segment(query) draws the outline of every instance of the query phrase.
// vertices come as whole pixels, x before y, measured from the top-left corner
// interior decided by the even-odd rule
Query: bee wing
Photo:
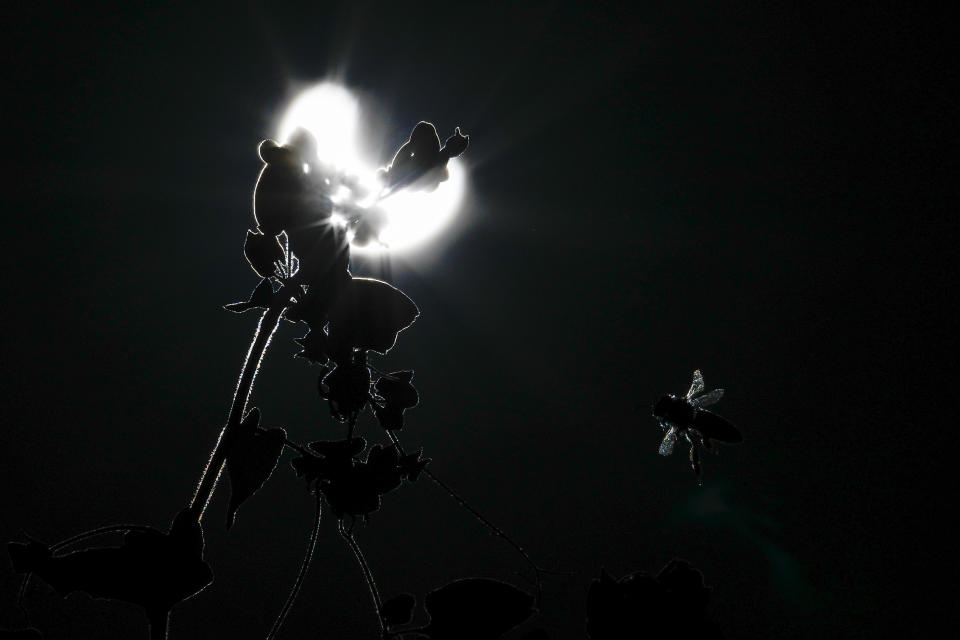
[[[660,445],[658,453],[663,456],[668,456],[672,454],[677,437],[677,430],[675,426],[671,425],[667,431]]]
[[[702,392],[704,388],[704,380],[701,372],[698,368],[694,373],[691,385],[685,397],[688,400],[694,396]]]
[[[696,407],[704,407],[713,405],[721,399],[724,393],[724,389],[716,389],[711,391],[690,399],[690,402]]]

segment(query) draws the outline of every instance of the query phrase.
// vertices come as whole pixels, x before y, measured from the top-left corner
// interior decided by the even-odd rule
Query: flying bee
[[[742,443],[742,435],[735,425],[726,419],[704,408],[712,405],[719,401],[724,393],[723,388],[704,393],[704,381],[700,370],[695,370],[690,388],[682,398],[672,394],[662,396],[652,407],[652,413],[665,433],[659,448],[659,455],[670,456],[677,440],[682,435],[690,445],[690,460],[693,470],[699,478],[701,471],[699,447],[714,452],[714,441],[728,443]]]

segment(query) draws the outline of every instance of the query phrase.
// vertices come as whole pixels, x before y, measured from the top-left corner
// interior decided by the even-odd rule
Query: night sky
[[[656,571],[675,555],[690,560],[714,588],[710,613],[729,638],[914,637],[957,615],[951,589],[934,589],[938,572],[956,577],[956,550],[944,522],[951,512],[957,377],[956,101],[948,98],[950,22],[896,2],[866,8],[663,2],[612,8],[549,1],[504,10],[492,3],[256,3],[34,7],[3,18],[5,171],[3,189],[0,473],[0,538],[55,541],[104,524],[130,522],[165,527],[190,498],[222,423],[257,318],[227,314],[220,305],[245,298],[257,281],[242,256],[261,139],[274,136],[281,111],[304,86],[334,78],[354,90],[383,123],[373,149],[385,164],[419,119],[468,133],[468,193],[455,223],[421,250],[391,259],[391,280],[419,304],[422,316],[379,363],[385,369],[414,368],[422,404],[407,415],[404,443],[424,447],[434,471],[527,548],[541,565],[574,574],[547,579],[539,624],[556,639],[583,638],[586,588],[600,572]],[[264,637],[295,578],[313,516],[313,502],[284,457],[272,480],[244,506],[229,536],[222,526],[228,494],[223,484],[203,523],[215,584],[172,612],[170,637]],[[455,578],[481,574],[522,585],[523,561],[434,485],[421,481],[391,494],[358,536],[384,594],[425,592]],[[372,638],[377,624],[360,571],[330,517],[325,520],[311,572],[281,637]],[[664,393],[683,393],[695,368],[728,394],[715,409],[741,426],[746,442],[704,459],[704,484],[699,487],[682,451],[658,457],[660,432],[645,406]],[[315,391],[317,369],[291,357],[304,327],[284,324],[267,355],[252,398],[268,426],[283,426],[296,441],[342,437]],[[36,625],[55,637],[147,637],[137,607],[75,595],[62,602],[37,581],[26,598]],[[5,554],[0,559],[0,627],[23,624],[14,606],[18,581]],[[353,273],[384,278],[383,264],[356,259]],[[361,433],[374,440],[383,434],[368,416]]]

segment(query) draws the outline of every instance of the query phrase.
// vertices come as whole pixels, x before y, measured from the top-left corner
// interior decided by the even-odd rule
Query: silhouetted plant
[[[615,579],[602,569],[600,577],[591,583],[587,599],[587,629],[590,640],[621,640],[626,637],[641,636],[654,638],[667,637],[690,638],[722,638],[720,632],[705,614],[711,588],[704,585],[703,575],[685,560],[673,559],[655,577],[643,571]]]
[[[236,314],[259,309],[262,314],[244,362],[227,419],[190,504],[176,516],[167,534],[143,525],[116,525],[90,531],[50,546],[34,540],[8,544],[15,571],[25,574],[21,598],[31,574],[41,577],[63,595],[75,591],[132,602],[145,608],[153,638],[165,638],[170,609],[210,585],[214,576],[203,558],[203,534],[200,522],[225,466],[231,489],[225,525],[232,528],[240,508],[272,475],[285,447],[299,453],[290,464],[316,496],[316,514],[306,554],[288,598],[266,638],[275,638],[299,591],[316,545],[323,501],[338,520],[338,529],[360,564],[375,607],[383,637],[495,639],[533,614],[539,599],[540,570],[524,551],[428,470],[422,449],[406,454],[396,434],[403,429],[405,412],[420,403],[411,369],[382,374],[369,363],[369,353],[386,354],[420,313],[411,299],[386,282],[351,275],[349,252],[351,235],[364,242],[376,238],[385,217],[375,204],[361,208],[358,203],[371,195],[357,179],[319,163],[313,135],[300,128],[285,145],[266,139],[258,148],[263,164],[254,194],[255,229],[247,231],[242,254],[260,280],[247,300],[224,306]],[[404,593],[382,602],[373,575],[353,534],[358,517],[366,523],[387,495],[405,482],[415,482],[424,473],[523,555],[537,573],[537,598],[504,583],[480,578],[462,579],[427,594],[423,602],[430,619],[428,626],[403,630],[412,621],[416,598]],[[282,319],[307,325],[297,356],[319,366],[318,392],[328,404],[331,418],[347,426],[344,439],[311,442],[305,446],[289,441],[283,428],[262,429],[260,409],[247,407],[259,366]],[[466,149],[469,139],[457,129],[441,149],[434,125],[421,121],[380,177],[384,185],[377,197],[386,197],[401,189],[433,191],[447,176],[446,162]],[[354,435],[359,417],[368,408],[385,432],[388,442],[368,447],[366,439]],[[69,547],[93,537],[113,533],[124,533],[122,547],[90,549],[61,554]],[[345,189],[351,196],[334,204],[331,194]],[[334,213],[347,222],[338,225]]]
[[[540,610],[542,570],[521,547],[432,472],[422,446],[409,453],[400,441],[408,411],[420,404],[412,369],[384,373],[370,363],[370,353],[386,355],[420,314],[416,304],[400,290],[380,280],[352,276],[350,269],[350,241],[376,241],[385,217],[376,202],[402,189],[432,191],[448,177],[446,162],[466,150],[469,138],[456,129],[442,147],[434,125],[420,121],[388,167],[378,172],[383,186],[373,194],[355,178],[319,163],[313,135],[300,128],[285,145],[266,139],[257,150],[264,163],[254,193],[254,229],[247,230],[242,253],[259,280],[247,300],[224,306],[237,315],[256,309],[262,313],[241,370],[227,418],[189,504],[176,515],[166,533],[145,525],[120,524],[99,528],[50,545],[32,539],[7,545],[15,572],[24,573],[18,605],[33,574],[41,578],[63,596],[75,591],[135,603],[146,611],[152,639],[166,638],[170,610],[212,583],[213,573],[204,559],[202,519],[224,468],[231,487],[225,527],[233,527],[242,507],[273,475],[285,448],[297,452],[289,464],[314,496],[315,512],[306,552],[289,595],[265,638],[276,638],[298,595],[315,550],[324,504],[337,520],[337,530],[354,555],[366,581],[383,640],[497,640]],[[413,624],[418,597],[404,592],[383,600],[354,532],[358,522],[367,523],[388,494],[425,476],[520,554],[535,574],[535,596],[497,580],[470,576],[428,592],[421,600],[429,621],[424,627]],[[684,561],[673,560],[655,577],[641,572],[616,580],[605,572],[589,586],[587,631],[591,640],[631,637],[642,627],[650,636],[720,636],[705,615],[709,592],[700,573]],[[319,368],[317,392],[326,403],[332,420],[344,426],[343,438],[299,443],[291,441],[283,428],[262,428],[259,408],[247,408],[259,367],[278,325],[283,320],[306,325],[296,356]],[[698,446],[741,439],[734,425],[702,408],[718,400],[723,390],[704,394],[699,370],[685,397],[665,396],[651,408],[666,432],[660,452],[668,455],[680,434],[690,441],[693,468],[699,474]],[[371,413],[386,441],[371,444],[356,431],[363,412]],[[123,533],[121,546],[68,551],[73,546],[99,536]],[[40,638],[35,628],[3,633],[4,637]],[[520,640],[548,640],[546,630],[529,630]],[[345,191],[350,195],[334,203],[331,194]]]

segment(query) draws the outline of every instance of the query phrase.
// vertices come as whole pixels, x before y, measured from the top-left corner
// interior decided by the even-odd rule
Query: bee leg
[[[695,445],[691,445],[690,450],[689,456],[692,468],[699,480],[701,477],[701,468],[699,452]]]

